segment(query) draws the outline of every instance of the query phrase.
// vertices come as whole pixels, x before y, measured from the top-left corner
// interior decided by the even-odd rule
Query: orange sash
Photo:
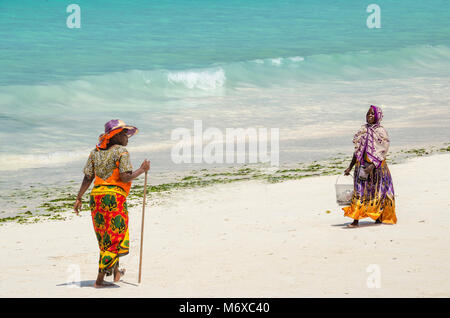
[[[117,166],[113,171],[112,175],[108,178],[105,180],[101,178],[96,175],[95,178],[94,182],[94,186],[101,185],[115,185],[121,187],[126,193],[128,196],[131,186],[132,182],[125,182],[121,181],[120,177],[119,166],[119,162],[116,162],[116,166]]]

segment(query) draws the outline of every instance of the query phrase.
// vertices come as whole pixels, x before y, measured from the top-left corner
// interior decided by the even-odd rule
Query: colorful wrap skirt
[[[365,181],[361,180],[359,177],[359,173],[360,163],[357,161],[354,176],[354,192],[350,206],[342,208],[344,212],[344,216],[357,220],[369,217],[374,220],[378,219],[384,223],[395,224],[397,220],[395,212],[395,201],[393,184],[390,172],[385,161],[383,161],[379,168],[374,168],[372,172]]]
[[[99,273],[104,273],[108,276],[112,274],[114,270],[119,264],[119,257],[129,254],[128,213],[126,199],[127,195],[125,191],[120,187],[112,185],[100,185],[93,188],[90,195],[90,205],[92,220],[100,251],[99,266]]]

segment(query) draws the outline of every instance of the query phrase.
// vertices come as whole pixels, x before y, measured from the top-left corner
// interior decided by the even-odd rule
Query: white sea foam
[[[83,159],[88,157],[90,150],[89,148],[84,151],[61,151],[49,153],[39,154],[6,154],[0,155],[0,171],[12,171],[31,168],[54,167],[60,166],[72,162]]]
[[[0,154],[0,171],[14,171],[23,169],[34,168],[54,167],[63,166],[70,163],[80,161],[87,160],[90,152],[93,148],[92,147],[76,151],[59,151],[47,153],[25,154]],[[165,142],[157,143],[135,146],[127,146],[127,150],[133,153],[140,153],[144,152],[151,153],[167,150],[171,148],[174,142]]]
[[[274,58],[276,59],[271,59],[271,63],[274,65],[278,66],[282,64],[283,60],[282,58]]]
[[[276,83],[291,86],[295,86],[314,81],[318,82],[332,80],[352,82],[364,79],[407,78],[416,76],[447,76],[450,72],[450,48],[443,46],[422,46],[382,52],[354,52],[343,54],[327,54],[313,55],[306,58],[301,56],[281,57],[231,63],[209,68],[182,70],[134,70],[110,73],[97,76],[84,76],[74,81],[33,85],[22,85],[0,86],[0,108],[7,114],[30,113],[39,108],[39,113],[51,112],[62,109],[83,109],[83,104],[92,109],[100,110],[113,107],[122,108],[124,104],[146,104],[158,99],[202,96],[213,96],[224,87],[239,88],[244,84],[252,87],[265,86]]]
[[[264,64],[264,60],[260,59],[256,59],[256,60],[251,61],[258,64]]]
[[[225,83],[226,79],[225,72],[222,68],[217,68],[219,69],[214,69],[194,71],[188,71],[170,72],[167,76],[168,81],[171,83],[177,84],[181,83],[186,87],[190,89],[198,88],[204,90],[209,90],[223,87]]]
[[[304,61],[304,57],[296,56],[295,57],[291,57],[287,58],[291,61],[296,62]]]
[[[85,158],[88,151],[70,151],[74,145],[80,146],[80,138],[91,141],[98,136],[95,126],[102,128],[109,116],[140,121],[137,125],[147,137],[133,142],[134,152],[160,152],[168,149],[170,136],[166,123],[189,127],[194,119],[212,119],[217,127],[250,127],[256,124],[267,127],[280,127],[280,139],[313,140],[349,133],[344,127],[332,131],[328,127],[353,116],[364,104],[385,104],[387,122],[393,124],[392,117],[401,115],[402,121],[395,124],[398,129],[408,129],[419,122],[428,123],[435,121],[443,125],[449,117],[448,98],[450,66],[450,48],[442,47],[418,47],[378,53],[373,52],[326,55],[281,57],[238,62],[208,68],[184,70],[137,70],[107,74],[99,76],[85,76],[75,81],[49,84],[0,86],[0,115],[2,150],[0,157],[0,171],[61,165]],[[36,154],[27,151],[34,147],[41,152]],[[150,139],[154,144],[148,145]]]

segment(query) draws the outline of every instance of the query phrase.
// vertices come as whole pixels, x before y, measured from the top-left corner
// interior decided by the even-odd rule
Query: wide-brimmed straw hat
[[[127,136],[130,137],[137,133],[138,129],[134,126],[129,126],[128,124],[127,126],[125,122],[119,119],[114,119],[109,121],[104,125],[105,129],[105,130],[104,134],[108,134],[112,131],[120,128],[127,129]]]
[[[105,132],[99,136],[99,142],[96,147],[102,149],[106,147],[109,141],[109,139],[124,129],[128,130],[127,131],[126,134],[128,138],[129,138],[138,132],[138,129],[134,126],[130,126],[125,124],[125,122],[119,119],[114,119],[109,121],[104,125],[105,129]]]

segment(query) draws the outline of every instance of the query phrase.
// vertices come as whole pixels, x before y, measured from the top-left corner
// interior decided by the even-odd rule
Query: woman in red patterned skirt
[[[150,162],[145,159],[140,168],[133,172],[129,154],[125,147],[128,142],[128,138],[137,133],[138,129],[133,126],[127,126],[122,120],[111,120],[105,124],[105,133],[100,135],[98,144],[91,152],[83,170],[85,175],[74,206],[74,210],[78,214],[82,204],[81,198],[94,180],[94,186],[90,194],[90,207],[93,224],[100,250],[98,277],[93,287],[105,287],[104,276],[114,275],[114,281],[118,282],[124,274],[125,270],[119,270],[119,257],[129,253],[128,213],[126,199],[130,191],[132,180],[150,169]]]

